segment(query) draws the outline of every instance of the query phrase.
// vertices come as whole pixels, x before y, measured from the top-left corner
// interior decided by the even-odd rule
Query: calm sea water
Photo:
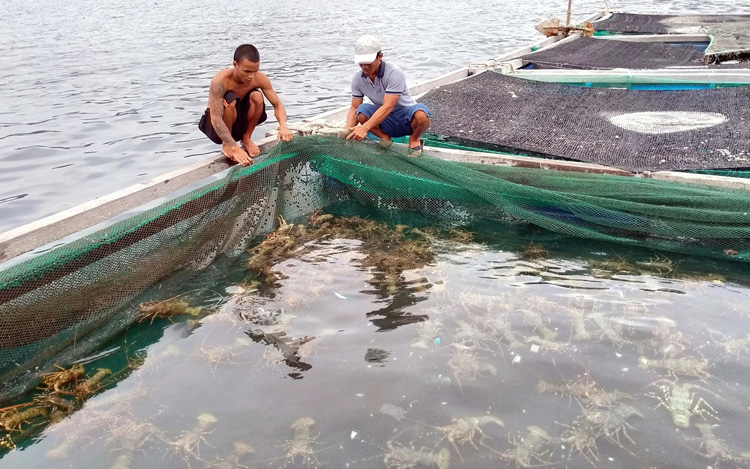
[[[168,0],[145,1],[41,0],[32,2],[5,2],[0,20],[0,208],[0,232],[28,223],[192,162],[217,154],[217,149],[195,126],[205,107],[210,79],[217,70],[229,66],[235,46],[247,41],[261,50],[262,68],[271,78],[292,121],[349,104],[349,78],[356,68],[351,59],[354,40],[363,33],[378,33],[387,59],[402,65],[412,85],[478,61],[484,61],[540,38],[532,27],[547,17],[565,17],[566,1],[532,0],[526,3],[506,0],[433,0],[417,2],[380,2],[294,1],[207,2]],[[727,0],[713,2],[634,0],[609,3],[610,8],[662,13],[677,11],[712,13],[736,12],[749,7]],[[601,0],[574,1],[574,18],[583,18],[605,5]],[[269,123],[256,130],[257,139],[276,124]]]
[[[38,416],[13,433],[0,433],[0,467],[48,468],[83,467],[422,468],[573,467],[660,468],[746,467],[750,457],[747,429],[750,418],[750,327],[747,322],[750,288],[738,266],[592,242],[583,243],[525,226],[496,223],[475,226],[474,240],[455,241],[443,233],[429,242],[415,232],[390,225],[385,235],[324,237],[273,266],[278,279],[257,289],[243,259],[218,262],[193,278],[161,283],[149,293],[153,299],[177,296],[202,310],[198,318],[146,321],[106,344],[84,364],[89,377],[104,367],[113,373],[104,376],[107,390],[76,405],[79,410],[46,428],[46,419]]]

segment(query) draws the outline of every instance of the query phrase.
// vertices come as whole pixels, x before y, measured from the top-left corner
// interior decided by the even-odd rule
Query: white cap
[[[377,55],[381,50],[381,44],[377,37],[373,35],[364,35],[358,39],[355,45],[355,63],[360,64],[369,64],[373,62],[377,59]]]

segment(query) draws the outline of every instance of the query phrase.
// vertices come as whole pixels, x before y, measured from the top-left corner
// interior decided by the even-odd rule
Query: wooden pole
[[[568,8],[567,13],[566,26],[570,26],[572,7],[572,0],[568,0]]]

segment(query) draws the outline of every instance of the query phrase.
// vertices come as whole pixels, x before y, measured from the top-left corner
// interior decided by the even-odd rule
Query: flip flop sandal
[[[422,151],[424,147],[424,140],[420,138],[420,143],[418,146],[414,147],[410,147],[408,150],[408,156],[413,157],[420,157],[422,153]]]

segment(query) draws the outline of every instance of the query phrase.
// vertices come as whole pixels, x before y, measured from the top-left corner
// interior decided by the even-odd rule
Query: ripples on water
[[[258,290],[241,259],[232,265],[221,260],[192,280],[167,282],[155,288],[159,299],[177,295],[210,314],[198,319],[145,322],[103,347],[102,357],[85,364],[90,375],[118,355],[128,354],[136,370],[114,387],[88,401],[79,411],[47,429],[22,451],[9,452],[0,462],[4,467],[109,467],[125,461],[136,467],[411,467],[520,467],[554,464],[567,467],[746,467],[750,451],[747,438],[750,344],[747,316],[750,291],[733,264],[662,255],[597,243],[582,244],[525,227],[495,224],[482,227],[473,241],[458,242],[441,235],[428,244],[414,233],[388,248],[388,260],[373,261],[385,247],[369,238],[315,240],[299,253],[273,266],[279,280]],[[10,436],[21,445],[19,433]]]
[[[411,85],[478,61],[484,61],[540,38],[532,27],[546,17],[564,17],[566,4],[563,0],[522,2],[481,0],[410,2],[263,1],[249,2],[134,1],[44,0],[37,2],[8,2],[0,19],[0,95],[3,101],[0,119],[0,232],[11,229],[219,152],[195,127],[204,110],[210,79],[217,70],[230,65],[234,47],[243,42],[253,42],[261,51],[262,65],[283,100],[292,121],[349,104],[349,78],[356,68],[351,59],[353,43],[363,32],[379,31],[387,60],[393,60],[405,70]],[[624,6],[631,11],[653,12],[688,11],[711,13],[737,12],[737,2],[652,1],[632,0]],[[604,5],[600,0],[574,1],[576,17],[584,17]],[[256,130],[257,139],[276,124],[269,123]]]

